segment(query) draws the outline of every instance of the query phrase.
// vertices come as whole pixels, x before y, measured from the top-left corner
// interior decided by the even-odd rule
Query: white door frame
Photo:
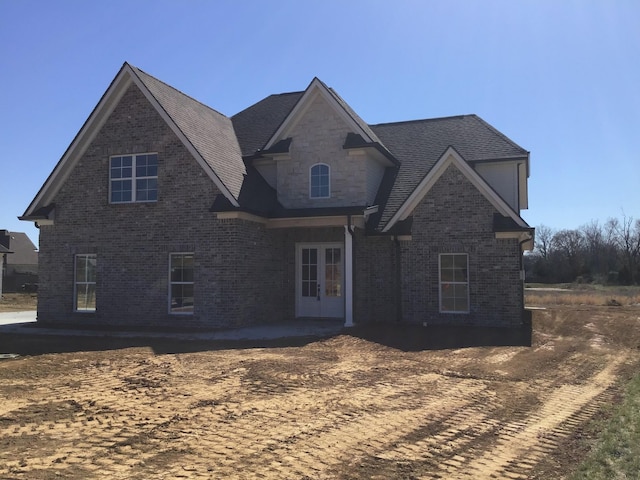
[[[345,282],[346,278],[345,263],[345,245],[340,242],[301,242],[295,244],[295,313],[296,317],[308,317],[345,318]],[[318,248],[317,271],[317,277],[319,284],[319,297],[302,297],[302,250],[306,248]],[[341,272],[340,297],[327,297],[325,294],[325,248],[339,248],[341,253],[340,260]]]

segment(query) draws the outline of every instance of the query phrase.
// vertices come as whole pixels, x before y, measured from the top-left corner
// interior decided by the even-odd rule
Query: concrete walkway
[[[127,338],[164,338],[180,340],[231,341],[274,340],[285,338],[308,337],[327,337],[341,333],[344,329],[343,320],[301,320],[269,325],[205,331],[191,331],[187,332],[173,331],[148,331],[81,329],[63,329],[38,327],[36,321],[36,311],[27,311],[25,312],[16,312],[0,313],[0,335],[7,334],[100,337]]]

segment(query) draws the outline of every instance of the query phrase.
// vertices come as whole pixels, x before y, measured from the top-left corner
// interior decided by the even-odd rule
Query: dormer
[[[311,83],[294,107],[252,163],[272,187],[276,189],[279,202],[286,208],[316,208],[372,205],[386,167],[395,166],[395,160],[366,123],[332,90],[316,78]]]

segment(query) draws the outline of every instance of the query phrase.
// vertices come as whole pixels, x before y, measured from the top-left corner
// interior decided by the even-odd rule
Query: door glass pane
[[[301,295],[304,297],[313,297],[317,296],[317,282],[318,278],[317,255],[317,249],[313,248],[303,248],[301,257]]]
[[[340,297],[342,292],[341,291],[342,271],[341,264],[341,248],[327,248],[325,251],[325,295],[328,297]]]

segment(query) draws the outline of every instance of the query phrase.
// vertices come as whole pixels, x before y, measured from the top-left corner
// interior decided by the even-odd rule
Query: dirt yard
[[[535,312],[532,347],[479,347],[452,349],[422,349],[418,331],[410,333],[411,341],[404,344],[387,331],[361,332],[297,345],[250,347],[246,345],[160,344],[133,347],[84,339],[53,343],[51,339],[0,338],[0,353],[10,348],[35,354],[0,361],[0,478],[31,479],[229,479],[409,479],[560,478],[573,468],[589,447],[588,420],[606,410],[607,405],[620,400],[620,383],[640,366],[640,307],[562,307]]]

